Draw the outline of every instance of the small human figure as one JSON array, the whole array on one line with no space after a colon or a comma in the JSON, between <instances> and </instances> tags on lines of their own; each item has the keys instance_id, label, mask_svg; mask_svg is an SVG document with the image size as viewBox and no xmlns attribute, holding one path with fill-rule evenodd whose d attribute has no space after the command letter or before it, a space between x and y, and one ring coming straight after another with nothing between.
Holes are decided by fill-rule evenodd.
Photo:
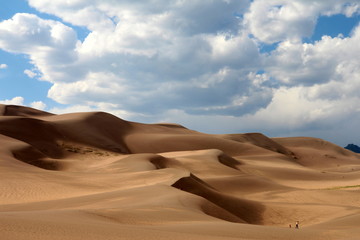
<instances>
[{"instance_id":1,"label":"small human figure","mask_svg":"<svg viewBox=\"0 0 360 240\"><path fill-rule=\"evenodd\" d=\"M299 221L296 221L295 228L298 229L299 227Z\"/></svg>"},{"instance_id":2,"label":"small human figure","mask_svg":"<svg viewBox=\"0 0 360 240\"><path fill-rule=\"evenodd\" d=\"M292 228L292 226L293 225L289 224L289 228Z\"/></svg>"}]
</instances>

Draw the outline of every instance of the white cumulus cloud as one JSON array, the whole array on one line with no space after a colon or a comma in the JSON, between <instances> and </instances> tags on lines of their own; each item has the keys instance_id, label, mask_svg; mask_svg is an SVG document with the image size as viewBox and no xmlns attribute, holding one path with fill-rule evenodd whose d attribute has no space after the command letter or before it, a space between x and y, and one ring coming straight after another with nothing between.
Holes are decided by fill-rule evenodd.
<instances>
[{"instance_id":1,"label":"white cumulus cloud","mask_svg":"<svg viewBox=\"0 0 360 240\"><path fill-rule=\"evenodd\" d=\"M9 52L28 54L32 62L42 74L42 79L52 82L65 80L71 78L69 71L69 65L73 66L77 57L75 53L77 41L76 32L72 29L59 22L51 20L44 20L32 14L18 13L11 18L0 23L0 48Z\"/></svg>"},{"instance_id":2,"label":"white cumulus cloud","mask_svg":"<svg viewBox=\"0 0 360 240\"><path fill-rule=\"evenodd\" d=\"M170 108L182 108L189 112L211 112L211 108L220 113L232 113L237 115L253 111L269 102L272 94L252 94L260 92L247 76L261 60L256 42L241 32L242 26L238 15L243 13L249 5L249 0L235 1L151 1L139 3L132 1L78 1L74 2L29 0L29 3L40 11L55 15L74 25L87 27L91 32L81 44L75 40L69 41L71 30L58 23L38 21L36 29L41 29L58 47L50 46L43 59L36 58L37 69L43 74L42 78L54 83L47 96L61 103L71 104L75 102L79 104L115 103L124 110L131 112L160 112ZM65 53L74 57L67 59L57 52L59 62L48 61L45 57L60 48ZM204 87L204 83L197 85L192 83L208 81L207 76L214 82ZM230 73L224 76L217 74L225 69ZM239 99L246 100L247 104L239 104ZM61 44L61 37L67 42L72 44ZM38 56L35 52L29 56ZM64 31L69 34L63 34L60 30ZM217 107L210 106L215 103ZM267 88L261 85L261 89Z\"/></svg>"},{"instance_id":3,"label":"white cumulus cloud","mask_svg":"<svg viewBox=\"0 0 360 240\"><path fill-rule=\"evenodd\" d=\"M356 76L359 70L360 64L357 56L360 52L360 47L358 43L360 40L360 26L358 26L350 37L345 38L341 37L333 37L325 36L320 40L313 44L307 43L284 41L280 43L277 49L273 51L271 55L266 58L266 68L269 74L276 79L286 85L312 85L332 82L338 82L345 87L345 82L352 81L358 81Z\"/></svg>"},{"instance_id":4,"label":"white cumulus cloud","mask_svg":"<svg viewBox=\"0 0 360 240\"><path fill-rule=\"evenodd\" d=\"M15 97L11 99L1 100L0 101L1 104L10 105L23 105L24 101L24 98L19 96Z\"/></svg>"},{"instance_id":5,"label":"white cumulus cloud","mask_svg":"<svg viewBox=\"0 0 360 240\"><path fill-rule=\"evenodd\" d=\"M47 106L46 105L46 104L41 101L36 101L31 103L30 102L30 106L33 108L35 108L41 110L45 110Z\"/></svg>"},{"instance_id":6,"label":"white cumulus cloud","mask_svg":"<svg viewBox=\"0 0 360 240\"><path fill-rule=\"evenodd\" d=\"M266 43L273 43L288 40L297 40L302 38L311 36L316 25L317 19L319 16L324 15L329 16L337 14L345 14L349 17L359 12L359 5L358 0L294 0L290 1L284 0L254 0L249 10L245 15L245 20L244 24L248 27L249 31L259 40Z\"/></svg>"}]
</instances>

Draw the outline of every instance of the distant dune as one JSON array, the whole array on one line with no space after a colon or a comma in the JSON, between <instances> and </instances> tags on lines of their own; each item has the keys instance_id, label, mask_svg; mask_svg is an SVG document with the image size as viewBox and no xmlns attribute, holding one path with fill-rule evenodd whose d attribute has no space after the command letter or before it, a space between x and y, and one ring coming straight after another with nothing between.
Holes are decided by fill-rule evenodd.
<instances>
[{"instance_id":1,"label":"distant dune","mask_svg":"<svg viewBox=\"0 0 360 240\"><path fill-rule=\"evenodd\" d=\"M0 239L4 240L101 239L167 239L252 240L267 239L286 240L293 239L356 240L360 234L360 203L359 199L360 181L360 155L321 139L305 137L281 138L270 138L260 133L214 135L197 132L176 124L144 124L126 121L104 112L77 113L57 115L26 107L7 105L0 105ZM300 229L295 229L295 221L300 221Z\"/></svg>"}]
</instances>

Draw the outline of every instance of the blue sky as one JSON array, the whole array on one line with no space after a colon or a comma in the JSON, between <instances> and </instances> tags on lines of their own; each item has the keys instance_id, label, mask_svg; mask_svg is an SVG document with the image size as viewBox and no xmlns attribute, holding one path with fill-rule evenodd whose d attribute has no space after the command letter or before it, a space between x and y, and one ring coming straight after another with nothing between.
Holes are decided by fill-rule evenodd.
<instances>
[{"instance_id":1,"label":"blue sky","mask_svg":"<svg viewBox=\"0 0 360 240\"><path fill-rule=\"evenodd\" d=\"M317 23L314 31L310 39L313 41L317 41L322 39L320 38L325 35L333 37L339 36L337 35L341 34L345 36L343 37L349 37L354 28L358 25L360 20L360 16L358 15L352 17L348 17L342 14L335 14L337 15L327 16L321 16L317 21Z\"/></svg>"},{"instance_id":2,"label":"blue sky","mask_svg":"<svg viewBox=\"0 0 360 240\"><path fill-rule=\"evenodd\" d=\"M213 133L261 132L271 137L286 136L310 136L323 138L341 145L352 143L360 144L360 131L357 126L360 119L359 94L357 90L360 86L360 45L360 2L340 0L291 1L279 0L244 0L172 1L158 0L137 2L126 0L114 2L110 0L75 0L71 1L51 0L16 0L3 2L0 11L0 103L25 105L56 113L83 111L107 111L127 120L143 122L176 122L198 131Z\"/></svg>"}]
</instances>

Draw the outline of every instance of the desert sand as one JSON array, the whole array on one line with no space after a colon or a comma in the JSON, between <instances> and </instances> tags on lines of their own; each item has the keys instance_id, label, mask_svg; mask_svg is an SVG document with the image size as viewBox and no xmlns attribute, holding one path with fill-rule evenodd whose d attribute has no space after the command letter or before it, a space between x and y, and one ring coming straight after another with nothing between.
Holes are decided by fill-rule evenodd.
<instances>
[{"instance_id":1,"label":"desert sand","mask_svg":"<svg viewBox=\"0 0 360 240\"><path fill-rule=\"evenodd\" d=\"M324 140L306 137L270 138L259 133L213 135L197 132L176 124L144 124L126 121L104 112L79 113L57 115L22 106L0 105L0 240L35 240L70 239L74 240L151 239L229 240L234 239L258 240L262 239L297 240L351 240L360 239L360 155ZM300 221L299 229L295 229L295 221Z\"/></svg>"}]
</instances>

